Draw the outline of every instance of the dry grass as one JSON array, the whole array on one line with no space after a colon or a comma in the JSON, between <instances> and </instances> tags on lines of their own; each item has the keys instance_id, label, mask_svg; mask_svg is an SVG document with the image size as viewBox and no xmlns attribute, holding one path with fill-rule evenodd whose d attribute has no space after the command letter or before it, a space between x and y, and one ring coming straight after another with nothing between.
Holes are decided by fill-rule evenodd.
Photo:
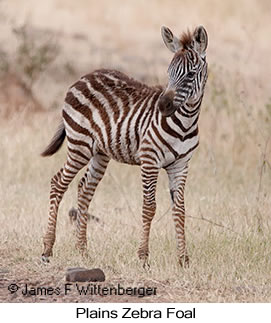
<instances>
[{"instance_id":1,"label":"dry grass","mask_svg":"<svg viewBox=\"0 0 271 323\"><path fill-rule=\"evenodd\" d=\"M33 28L46 30L54 35L62 49L57 59L33 86L34 94L51 112L32 114L17 112L8 120L0 120L1 155L0 166L2 170L0 192L0 267L0 301L74 301L79 299L77 295L47 299L15 297L9 294L6 288L10 282L57 286L64 284L63 278L66 268L75 266L100 267L105 271L107 283L139 286L143 285L158 286L157 297L144 298L145 301L204 302L271 302L271 246L270 242L271 210L271 137L270 83L271 79L268 40L271 30L268 14L269 1L228 1L224 3L216 1L183 1L181 7L178 1L117 1L120 6L112 6L106 1L74 1L46 1L46 7L33 1L22 2L9 0L4 2L7 19L3 21L2 45L9 54L16 49L16 41L8 34L16 16L15 24L25 22L26 17ZM111 162L91 204L90 212L99 217L104 225L90 223L88 230L90 260L81 259L74 247L74 234L68 220L68 210L76 204L76 188L80 175L74 181L66 194L60 209L54 255L49 266L42 266L39 260L42 249L42 238L47 222L49 184L51 176L61 167L65 159L65 148L50 159L40 159L39 154L54 132L60 111L52 108L61 103L67 87L82 74L101 66L120 69L139 79L152 83L166 83L166 71L170 56L160 40L159 29L163 23L177 32L202 23L208 29L210 41L208 55L210 73L200 121L201 144L192 160L186 189L187 237L191 266L186 271L178 267L175 252L175 236L169 208L170 202L166 175L161 171L157 195L158 209L151 232L151 269L148 273L142 269L136 257L141 221L141 186L139 168ZM83 298L83 301L126 301L124 298L97 298ZM47 16L50 12L50 26ZM131 301L141 301L135 297Z\"/></svg>"}]
</instances>

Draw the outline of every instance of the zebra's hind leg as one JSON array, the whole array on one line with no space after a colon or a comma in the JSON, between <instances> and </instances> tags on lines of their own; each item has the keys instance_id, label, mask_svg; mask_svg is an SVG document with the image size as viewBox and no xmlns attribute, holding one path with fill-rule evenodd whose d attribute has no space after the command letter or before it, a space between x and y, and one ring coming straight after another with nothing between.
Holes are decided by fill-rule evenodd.
<instances>
[{"instance_id":1,"label":"zebra's hind leg","mask_svg":"<svg viewBox=\"0 0 271 323\"><path fill-rule=\"evenodd\" d=\"M90 203L94 195L96 189L106 170L108 163L110 159L105 155L97 153L91 160L88 168L84 175L81 179L78 186L78 201L77 224L77 246L80 251L85 254L87 244L86 229L87 229L88 209Z\"/></svg>"},{"instance_id":2,"label":"zebra's hind leg","mask_svg":"<svg viewBox=\"0 0 271 323\"><path fill-rule=\"evenodd\" d=\"M73 179L80 169L86 165L88 161L87 159L83 160L81 157L79 161L77 157L69 153L67 161L64 166L64 167L60 169L56 175L52 177L51 181L50 202L49 214L47 230L44 236L43 240L44 246L44 250L42 256L42 262L49 262L49 257L52 256L52 251L55 240L56 232L56 224L59 205L69 185Z\"/></svg>"},{"instance_id":3,"label":"zebra's hind leg","mask_svg":"<svg viewBox=\"0 0 271 323\"><path fill-rule=\"evenodd\" d=\"M156 208L156 203L155 199L156 187L158 177L159 169L149 164L143 165L141 167L141 172L143 191L143 199L142 218L143 224L140 245L139 244L138 254L139 258L143 263L143 267L149 267L148 261L149 249L149 237L151 225L152 220L155 214Z\"/></svg>"},{"instance_id":4,"label":"zebra's hind leg","mask_svg":"<svg viewBox=\"0 0 271 323\"><path fill-rule=\"evenodd\" d=\"M184 194L185 184L187 176L188 171L187 167L183 168L178 167L178 163L177 165L173 165L166 169L169 179L169 183L170 191L173 203L172 213L175 226L177 245L177 253L179 264L183 267L189 267L189 258L187 253L185 235L185 217Z\"/></svg>"}]
</instances>

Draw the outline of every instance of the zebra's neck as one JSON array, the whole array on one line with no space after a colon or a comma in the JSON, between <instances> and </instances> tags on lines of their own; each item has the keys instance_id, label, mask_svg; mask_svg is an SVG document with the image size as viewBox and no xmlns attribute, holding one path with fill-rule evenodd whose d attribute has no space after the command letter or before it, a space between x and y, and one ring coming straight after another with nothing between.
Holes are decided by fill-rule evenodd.
<instances>
[{"instance_id":1,"label":"zebra's neck","mask_svg":"<svg viewBox=\"0 0 271 323\"><path fill-rule=\"evenodd\" d=\"M161 116L159 124L165 131L175 137L180 136L184 136L191 132L196 131L200 112L200 108L202 97L200 97L197 101L192 103L188 103L184 105L179 107L172 116L168 117Z\"/></svg>"}]
</instances>

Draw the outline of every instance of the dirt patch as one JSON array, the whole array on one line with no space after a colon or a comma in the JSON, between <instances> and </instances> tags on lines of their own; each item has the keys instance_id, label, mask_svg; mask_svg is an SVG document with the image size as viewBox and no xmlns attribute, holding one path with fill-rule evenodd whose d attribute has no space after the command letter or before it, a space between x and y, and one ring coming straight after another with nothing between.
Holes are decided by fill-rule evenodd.
<instances>
[{"instance_id":1,"label":"dirt patch","mask_svg":"<svg viewBox=\"0 0 271 323\"><path fill-rule=\"evenodd\" d=\"M259 288L254 286L249 288L240 287L230 288L205 285L196 285L192 282L185 282L181 280L177 283L169 280L165 281L158 281L150 279L134 280L117 277L112 278L100 283L95 282L77 283L66 282L65 277L65 269L58 270L54 269L53 271L49 269L41 274L37 273L29 275L21 271L11 272L8 268L0 267L0 302L7 303L142 303L187 302L248 302L248 294L253 302L253 295L259 294Z\"/></svg>"}]
</instances>

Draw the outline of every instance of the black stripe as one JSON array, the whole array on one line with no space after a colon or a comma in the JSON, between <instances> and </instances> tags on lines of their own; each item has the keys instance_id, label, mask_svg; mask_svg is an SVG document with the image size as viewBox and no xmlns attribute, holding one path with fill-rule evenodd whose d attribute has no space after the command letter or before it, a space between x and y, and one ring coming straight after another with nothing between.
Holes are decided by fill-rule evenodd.
<instances>
[{"instance_id":1,"label":"black stripe","mask_svg":"<svg viewBox=\"0 0 271 323\"><path fill-rule=\"evenodd\" d=\"M177 157L174 161L167 165L162 168L166 169L168 167L169 167L175 163L177 161L185 157L186 156L196 148L199 144L199 142L197 142L196 145L191 148L186 152L182 154L179 155L178 158Z\"/></svg>"}]
</instances>

